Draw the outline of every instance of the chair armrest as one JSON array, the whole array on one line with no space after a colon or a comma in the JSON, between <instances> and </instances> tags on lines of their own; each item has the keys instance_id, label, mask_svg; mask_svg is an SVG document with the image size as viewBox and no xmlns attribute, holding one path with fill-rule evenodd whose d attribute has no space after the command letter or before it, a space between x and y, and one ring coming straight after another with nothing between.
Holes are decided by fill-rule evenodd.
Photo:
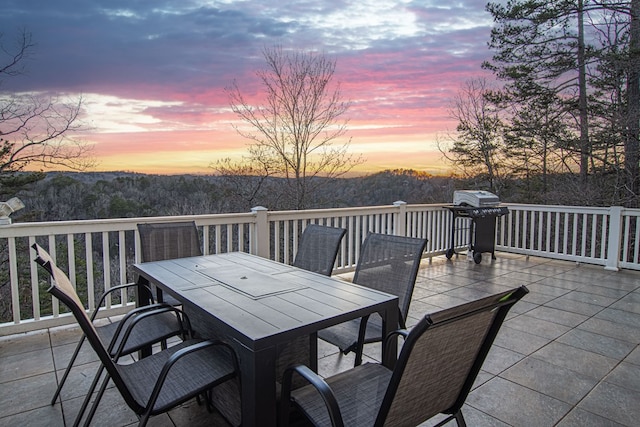
<instances>
[{"instance_id":1,"label":"chair armrest","mask_svg":"<svg viewBox=\"0 0 640 427\"><path fill-rule=\"evenodd\" d=\"M153 408L158 397L161 391L165 381L175 363L195 352L201 351L213 346L222 346L227 347L230 351L234 368L235 375L238 375L239 369L239 363L235 352L232 346L225 342L220 340L208 340L195 343L179 350L169 357L162 369L147 404L148 408Z\"/></svg>"},{"instance_id":2,"label":"chair armrest","mask_svg":"<svg viewBox=\"0 0 640 427\"><path fill-rule=\"evenodd\" d=\"M359 327L357 346L355 347L361 346L363 347L364 340L366 335L366 329L367 325L370 315L366 315L361 318L360 329ZM387 336L391 334L399 333L405 337L408 335L408 331L405 331L405 333L401 333L402 330L406 330L406 326L405 321L400 309L398 308L399 319L399 323L400 329L390 332Z\"/></svg>"},{"instance_id":3,"label":"chair armrest","mask_svg":"<svg viewBox=\"0 0 640 427\"><path fill-rule=\"evenodd\" d=\"M295 371L311 384L318 392L322 398L328 411L331 421L333 427L345 427L343 422L339 406L332 390L328 384L318 375L305 365L299 364L290 366L284 371L282 383L281 400L280 425L286 427L289 425L289 415L291 399L291 392L292 376Z\"/></svg>"},{"instance_id":4,"label":"chair armrest","mask_svg":"<svg viewBox=\"0 0 640 427\"><path fill-rule=\"evenodd\" d=\"M133 330L139 322L149 317L169 312L176 312L177 320L180 324L181 332L185 332L183 317L187 316L181 310L173 306L163 303L150 305L136 308L125 315L118 325L108 348L109 353L114 355L116 361L120 356L122 351ZM120 336L123 336L115 353L112 352L114 346ZM126 329L123 330L126 324Z\"/></svg>"},{"instance_id":5,"label":"chair armrest","mask_svg":"<svg viewBox=\"0 0 640 427\"><path fill-rule=\"evenodd\" d=\"M408 335L409 335L409 331L405 329L399 329L389 333L385 338L385 346L387 345L389 340L393 339L396 335L402 336L405 340Z\"/></svg>"},{"instance_id":6,"label":"chair armrest","mask_svg":"<svg viewBox=\"0 0 640 427\"><path fill-rule=\"evenodd\" d=\"M153 299L153 294L149 286L145 284L141 285L137 283L128 283L126 284L118 285L111 288L104 292L101 296L98 302L94 311L91 316L91 320L94 320L100 308L105 300L107 296L116 291L123 289L125 289L136 286L144 286L149 291L149 295L151 295L152 300L152 304L156 302Z\"/></svg>"}]
</instances>

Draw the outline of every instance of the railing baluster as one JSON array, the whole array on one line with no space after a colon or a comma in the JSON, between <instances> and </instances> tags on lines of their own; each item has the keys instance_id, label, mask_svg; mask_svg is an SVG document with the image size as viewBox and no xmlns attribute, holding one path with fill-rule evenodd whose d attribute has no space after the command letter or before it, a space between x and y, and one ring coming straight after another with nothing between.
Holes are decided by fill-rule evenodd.
<instances>
[{"instance_id":1,"label":"railing baluster","mask_svg":"<svg viewBox=\"0 0 640 427\"><path fill-rule=\"evenodd\" d=\"M583 214L582 215L582 238L581 251L580 255L585 256L587 256L587 235L589 219L589 215L585 213Z\"/></svg>"},{"instance_id":2,"label":"railing baluster","mask_svg":"<svg viewBox=\"0 0 640 427\"><path fill-rule=\"evenodd\" d=\"M49 253L52 259L56 262L56 251L55 236L51 234L48 237L48 243ZM53 296L50 296L52 303L52 313L54 317L59 317L59 303L57 298L53 298Z\"/></svg>"},{"instance_id":3,"label":"railing baluster","mask_svg":"<svg viewBox=\"0 0 640 427\"><path fill-rule=\"evenodd\" d=\"M640 248L640 217L636 217L635 220L635 235L633 249L634 247L633 256L631 262L637 262L639 258ZM629 261L629 260L625 258L625 261Z\"/></svg>"},{"instance_id":4,"label":"railing baluster","mask_svg":"<svg viewBox=\"0 0 640 427\"><path fill-rule=\"evenodd\" d=\"M90 312L91 311L95 310L95 298L94 277L93 262L92 239L92 234L88 232L85 235L85 252L87 283L87 292Z\"/></svg>"},{"instance_id":5,"label":"railing baluster","mask_svg":"<svg viewBox=\"0 0 640 427\"><path fill-rule=\"evenodd\" d=\"M203 249L203 254L207 256L210 252L209 242L210 240L210 227L206 225L202 227L202 231L203 239L202 237Z\"/></svg>"},{"instance_id":6,"label":"railing baluster","mask_svg":"<svg viewBox=\"0 0 640 427\"><path fill-rule=\"evenodd\" d=\"M16 241L14 237L10 237L8 240L9 260L10 285L11 289L12 309L14 322L19 322L21 318L20 311L19 285L18 282L17 254L16 249Z\"/></svg>"},{"instance_id":7,"label":"railing baluster","mask_svg":"<svg viewBox=\"0 0 640 427\"><path fill-rule=\"evenodd\" d=\"M111 287L111 268L110 255L109 236L109 232L105 231L102 234L103 261L104 292L107 292ZM105 309L111 309L111 297L107 297L105 301Z\"/></svg>"},{"instance_id":8,"label":"railing baluster","mask_svg":"<svg viewBox=\"0 0 640 427\"><path fill-rule=\"evenodd\" d=\"M125 231L121 229L118 233L118 244L119 266L119 281L118 285L127 283L126 270L126 250ZM121 305L124 306L127 304L127 291L124 289L120 289L120 297Z\"/></svg>"},{"instance_id":9,"label":"railing baluster","mask_svg":"<svg viewBox=\"0 0 640 427\"><path fill-rule=\"evenodd\" d=\"M214 253L220 253L221 251L221 230L222 226L220 225L216 225L215 228L215 242Z\"/></svg>"},{"instance_id":10,"label":"railing baluster","mask_svg":"<svg viewBox=\"0 0 640 427\"><path fill-rule=\"evenodd\" d=\"M41 316L40 307L40 297L39 286L38 269L37 265L34 261L35 255L33 251L30 251L30 255L29 259L33 262L30 262L30 275L31 279L32 299L34 321L39 321ZM29 249L36 241L35 236L29 236L28 241Z\"/></svg>"}]
</instances>

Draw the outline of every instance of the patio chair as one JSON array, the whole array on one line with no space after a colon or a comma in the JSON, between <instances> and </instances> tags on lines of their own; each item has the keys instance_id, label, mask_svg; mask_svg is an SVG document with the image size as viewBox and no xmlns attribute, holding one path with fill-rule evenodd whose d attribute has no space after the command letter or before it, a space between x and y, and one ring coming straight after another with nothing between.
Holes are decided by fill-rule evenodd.
<instances>
[{"instance_id":1,"label":"patio chair","mask_svg":"<svg viewBox=\"0 0 640 427\"><path fill-rule=\"evenodd\" d=\"M38 254L36 262L47 270L52 276L52 283L48 291L69 308L81 327L87 339L100 359L101 364L74 423L74 427L80 424L102 372L106 370L107 374L83 425L89 426L108 383L111 379L127 404L140 418L139 426L145 426L151 416L166 412L190 399L206 393L212 388L236 376L238 363L232 347L221 341L189 339L157 353L129 364L121 364L117 363L129 338L137 328L152 321L158 311L169 312L176 312L177 308L166 305L154 311L146 311L132 318L130 322L121 322L117 333L121 340L115 339L105 346L66 274L54 264L42 248L35 244L34 248Z\"/></svg>"},{"instance_id":2,"label":"patio chair","mask_svg":"<svg viewBox=\"0 0 640 427\"><path fill-rule=\"evenodd\" d=\"M202 255L202 246L199 237L196 225L194 221L188 221L184 222L154 223L142 223L137 225L141 241L141 248L142 262L149 262L196 256ZM163 295L163 301L172 305L177 306L181 304L178 300L167 294ZM153 298L157 300L157 291L155 286L151 285Z\"/></svg>"},{"instance_id":3,"label":"patio chair","mask_svg":"<svg viewBox=\"0 0 640 427\"><path fill-rule=\"evenodd\" d=\"M354 283L395 295L399 297L399 328L405 328L405 323L422 254L426 245L425 239L375 233L369 233L363 243L353 279ZM364 344L382 341L382 318L378 315L356 319L318 331L318 337L337 346L345 355L352 351L356 352L355 366L361 364Z\"/></svg>"},{"instance_id":4,"label":"patio chair","mask_svg":"<svg viewBox=\"0 0 640 427\"><path fill-rule=\"evenodd\" d=\"M184 334L182 314L178 312L161 311L154 316L152 321L146 321L143 328L134 329L121 350L122 355L130 354L160 342L166 344L166 340L174 336ZM94 327L102 343L109 345L120 329L135 316L144 312L152 312L165 306L168 304L152 304L137 308L131 311L121 320ZM83 332L60 380L51 401L51 405L54 405L60 394L81 349L86 337ZM90 321L94 322L107 297L116 292L138 286L134 283L130 283L112 287L103 293L90 317ZM50 255L35 243L32 247L36 250L37 255L44 266L55 265ZM53 273L46 268L49 273Z\"/></svg>"},{"instance_id":5,"label":"patio chair","mask_svg":"<svg viewBox=\"0 0 640 427\"><path fill-rule=\"evenodd\" d=\"M293 264L295 266L310 271L316 272L327 276L331 275L335 262L339 248L340 243L347 230L343 228L329 227L316 224L308 224L303 233L300 242Z\"/></svg>"},{"instance_id":6,"label":"patio chair","mask_svg":"<svg viewBox=\"0 0 640 427\"><path fill-rule=\"evenodd\" d=\"M440 426L454 419L460 427L466 426L461 410L497 334L510 308L529 291L523 286L509 291L494 295L425 316L409 331L401 330L392 333L385 339L396 339L401 334L405 339L395 366L393 370L376 363L367 363L343 372L324 380L304 365L296 365L286 369L283 379L280 419L280 426L289 426L291 403L316 426L415 426L441 413L448 416L435 426ZM291 380L295 372L307 380L310 384L291 392Z\"/></svg>"}]
</instances>

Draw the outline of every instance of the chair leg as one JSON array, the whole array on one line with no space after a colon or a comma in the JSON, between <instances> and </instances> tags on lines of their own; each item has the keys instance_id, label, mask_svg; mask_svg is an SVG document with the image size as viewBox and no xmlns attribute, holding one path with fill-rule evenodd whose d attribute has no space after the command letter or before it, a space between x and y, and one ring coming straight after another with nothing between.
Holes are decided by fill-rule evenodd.
<instances>
[{"instance_id":1,"label":"chair leg","mask_svg":"<svg viewBox=\"0 0 640 427\"><path fill-rule=\"evenodd\" d=\"M196 395L196 401L199 406L206 405L206 406L208 413L212 413L213 411L213 407L211 401L211 392L212 391L208 390L200 394Z\"/></svg>"},{"instance_id":2,"label":"chair leg","mask_svg":"<svg viewBox=\"0 0 640 427\"><path fill-rule=\"evenodd\" d=\"M359 343L356 350L355 355L354 367L356 367L362 364L363 352L363 343Z\"/></svg>"},{"instance_id":3,"label":"chair leg","mask_svg":"<svg viewBox=\"0 0 640 427\"><path fill-rule=\"evenodd\" d=\"M51 405L54 405L60 394L62 388L67 379L73 365L78 355L86 336L82 334L81 338L76 347L74 352L69 361L62 378L59 383L53 397L51 401Z\"/></svg>"},{"instance_id":4,"label":"chair leg","mask_svg":"<svg viewBox=\"0 0 640 427\"><path fill-rule=\"evenodd\" d=\"M354 368L362 364L363 353L364 349L364 344L366 333L367 326L369 315L365 315L361 320L360 324L358 337L354 351L355 351L355 357Z\"/></svg>"},{"instance_id":5,"label":"chair leg","mask_svg":"<svg viewBox=\"0 0 640 427\"><path fill-rule=\"evenodd\" d=\"M212 390L210 389L211 390L206 390L203 394L203 399L205 400L206 406L208 413L213 413L214 411L214 407L212 401Z\"/></svg>"},{"instance_id":6,"label":"chair leg","mask_svg":"<svg viewBox=\"0 0 640 427\"><path fill-rule=\"evenodd\" d=\"M100 401L107 387L108 383L111 377L107 374L104 379L100 388L91 407L84 424L84 427L88 427L90 424L94 416Z\"/></svg>"},{"instance_id":7,"label":"chair leg","mask_svg":"<svg viewBox=\"0 0 640 427\"><path fill-rule=\"evenodd\" d=\"M73 425L75 427L79 426L81 421L88 406L91 400L92 395L100 379L104 367L101 363L90 386L86 396L80 408Z\"/></svg>"},{"instance_id":8,"label":"chair leg","mask_svg":"<svg viewBox=\"0 0 640 427\"><path fill-rule=\"evenodd\" d=\"M140 417L138 427L145 427L147 424L150 417L150 416L147 412Z\"/></svg>"},{"instance_id":9,"label":"chair leg","mask_svg":"<svg viewBox=\"0 0 640 427\"><path fill-rule=\"evenodd\" d=\"M466 427L466 423L465 421L461 410L458 410L454 416L456 420L458 427Z\"/></svg>"}]
</instances>

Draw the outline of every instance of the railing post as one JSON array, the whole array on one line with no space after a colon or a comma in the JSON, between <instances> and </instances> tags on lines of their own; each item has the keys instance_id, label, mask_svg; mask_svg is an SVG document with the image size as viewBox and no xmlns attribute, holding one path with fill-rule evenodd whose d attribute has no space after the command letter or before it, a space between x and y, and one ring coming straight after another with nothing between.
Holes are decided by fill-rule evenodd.
<instances>
[{"instance_id":1,"label":"railing post","mask_svg":"<svg viewBox=\"0 0 640 427\"><path fill-rule=\"evenodd\" d=\"M609 211L609 225L607 257L605 266L605 270L618 271L622 237L622 221L624 208L620 206L612 206Z\"/></svg>"},{"instance_id":2,"label":"railing post","mask_svg":"<svg viewBox=\"0 0 640 427\"><path fill-rule=\"evenodd\" d=\"M256 218L255 223L255 228L254 243L252 246L253 253L264 258L269 258L269 242L270 238L269 234L268 209L262 206L258 206L251 209L251 212L255 214Z\"/></svg>"},{"instance_id":3,"label":"railing post","mask_svg":"<svg viewBox=\"0 0 640 427\"><path fill-rule=\"evenodd\" d=\"M394 234L401 236L406 236L406 207L407 203L403 201L396 201L392 204L399 209L397 213L396 212L396 217Z\"/></svg>"},{"instance_id":4,"label":"railing post","mask_svg":"<svg viewBox=\"0 0 640 427\"><path fill-rule=\"evenodd\" d=\"M605 270L618 271L618 267L620 262L620 250L622 238L622 213L625 209L621 206L612 206L609 210L609 236L607 244L607 259L604 268Z\"/></svg>"}]
</instances>

